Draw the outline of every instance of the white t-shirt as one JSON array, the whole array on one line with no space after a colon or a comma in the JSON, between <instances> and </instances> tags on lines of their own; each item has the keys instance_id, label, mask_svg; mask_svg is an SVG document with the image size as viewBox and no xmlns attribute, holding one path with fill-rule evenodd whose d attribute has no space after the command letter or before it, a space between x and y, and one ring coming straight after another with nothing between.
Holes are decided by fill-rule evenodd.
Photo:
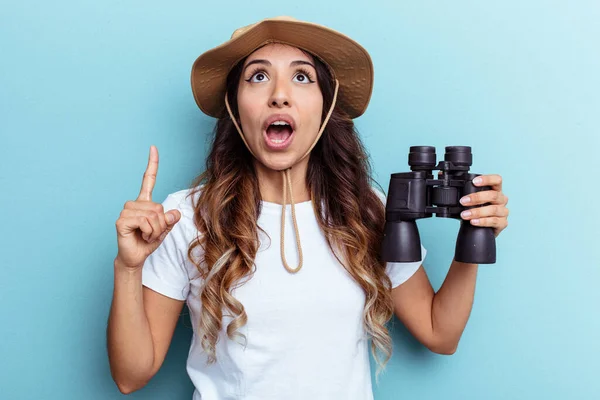
<instances>
[{"instance_id":1,"label":"white t-shirt","mask_svg":"<svg viewBox=\"0 0 600 400\"><path fill-rule=\"evenodd\" d=\"M199 296L201 281L195 266L187 258L188 247L198 233L193 221L193 206L189 188L168 195L163 204L165 211L177 208L183 216L160 246L147 259L143 268L143 285L169 297L187 301L194 333L187 361L187 371L195 387L193 400L220 400L233 399L256 400L333 400L373 400L370 371L369 344L363 326L364 293L331 252L319 227L310 201L294 204L304 261L300 272L291 275L283 266L280 253L281 205L263 201L258 224L270 235L271 241L259 230L260 247L256 256L256 270L253 277L233 290L233 295L244 305L248 318L247 324L238 331L248 339L244 349L242 337L232 341L226 335L226 328L232 318L224 313L222 329L216 348L217 362L208 366L197 332L201 307ZM409 263L388 263L386 270L395 288L414 274L422 261ZM297 266L298 258L290 206L288 204L285 228L286 260L292 268ZM422 260L427 253L422 245Z\"/></svg>"}]
</instances>

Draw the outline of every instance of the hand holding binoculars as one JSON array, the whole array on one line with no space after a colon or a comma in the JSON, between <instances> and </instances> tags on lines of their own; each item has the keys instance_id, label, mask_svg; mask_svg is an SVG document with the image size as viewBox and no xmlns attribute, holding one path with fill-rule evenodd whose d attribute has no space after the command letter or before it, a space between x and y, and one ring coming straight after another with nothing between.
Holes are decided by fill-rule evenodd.
<instances>
[{"instance_id":1,"label":"hand holding binoculars","mask_svg":"<svg viewBox=\"0 0 600 400\"><path fill-rule=\"evenodd\" d=\"M468 207L461 205L459 201L463 196L480 191L491 190L490 186L475 186L471 181L480 174L469 173L469 169L472 164L471 146L445 146L445 158L436 165L435 146L411 146L408 161L411 171L391 174L386 206L386 218L384 238L382 243L381 254L383 260L389 262L413 262L421 260L421 242L416 220L433 216L458 219L462 221L456 243L455 260L460 262L482 264L492 264L496 262L496 244L492 227L476 227L459 216L464 209L480 207L487 204ZM432 170L439 170L438 179L434 179Z\"/></svg>"}]
</instances>

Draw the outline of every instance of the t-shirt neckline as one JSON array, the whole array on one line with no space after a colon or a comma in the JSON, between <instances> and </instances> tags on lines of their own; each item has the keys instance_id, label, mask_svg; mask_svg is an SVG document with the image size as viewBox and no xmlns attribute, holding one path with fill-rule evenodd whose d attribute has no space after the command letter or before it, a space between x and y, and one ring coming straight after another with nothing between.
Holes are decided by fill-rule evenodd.
<instances>
[{"instance_id":1,"label":"t-shirt neckline","mask_svg":"<svg viewBox=\"0 0 600 400\"><path fill-rule=\"evenodd\" d=\"M268 214L276 214L281 215L282 210L283 206L282 204L261 200L261 204L262 212ZM295 214L313 212L312 200L307 200L308 201L294 203ZM291 214L291 204L287 203L286 206L286 212Z\"/></svg>"}]
</instances>

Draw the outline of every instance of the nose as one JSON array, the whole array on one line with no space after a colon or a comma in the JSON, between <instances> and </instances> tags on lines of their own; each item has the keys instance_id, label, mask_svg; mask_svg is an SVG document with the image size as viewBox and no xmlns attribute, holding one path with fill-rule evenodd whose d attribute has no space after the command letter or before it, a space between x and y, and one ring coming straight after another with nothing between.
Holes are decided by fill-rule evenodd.
<instances>
[{"instance_id":1,"label":"nose","mask_svg":"<svg viewBox=\"0 0 600 400\"><path fill-rule=\"evenodd\" d=\"M269 106L272 107L282 108L283 107L289 107L291 101L290 99L289 88L285 80L280 78L276 80L273 90L269 99Z\"/></svg>"}]
</instances>

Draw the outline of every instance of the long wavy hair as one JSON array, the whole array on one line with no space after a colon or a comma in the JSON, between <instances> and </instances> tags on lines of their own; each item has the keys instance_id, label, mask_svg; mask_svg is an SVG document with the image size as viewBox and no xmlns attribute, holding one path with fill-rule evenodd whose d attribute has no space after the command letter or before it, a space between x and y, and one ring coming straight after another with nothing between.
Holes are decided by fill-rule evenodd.
<instances>
[{"instance_id":1,"label":"long wavy hair","mask_svg":"<svg viewBox=\"0 0 600 400\"><path fill-rule=\"evenodd\" d=\"M392 318L391 282L385 271L385 263L380 259L379 250L384 231L385 211L383 204L373 189L373 184L382 189L371 176L371 167L365 150L352 121L340 108L336 106L319 141L310 153L306 178L306 184L312 197L318 222L334 255L364 291L366 297L363 316L365 330L371 342L371 349L378 366L377 377L392 355L392 342L385 324ZM199 232L188 251L188 257L197 266L203 285L200 296L202 307L199 326L202 346L208 356L208 364L216 361L216 343L222 326L223 308L233 317L226 330L228 337L245 336L236 331L247 323L247 316L243 304L230 294L232 287L243 279L252 276L255 257L259 244L257 221L261 211L261 197L252 155L245 146L228 114L217 121L205 171L193 180L191 194L200 191L195 210L194 221ZM326 64L314 55L304 52L315 61L318 83L323 96L322 123L333 101L334 82ZM239 120L237 104L237 90L245 58L233 68L227 78L228 99L234 116ZM202 246L202 260L193 260L194 248ZM337 252L341 248L341 260ZM383 353L383 361L377 353Z\"/></svg>"}]
</instances>

